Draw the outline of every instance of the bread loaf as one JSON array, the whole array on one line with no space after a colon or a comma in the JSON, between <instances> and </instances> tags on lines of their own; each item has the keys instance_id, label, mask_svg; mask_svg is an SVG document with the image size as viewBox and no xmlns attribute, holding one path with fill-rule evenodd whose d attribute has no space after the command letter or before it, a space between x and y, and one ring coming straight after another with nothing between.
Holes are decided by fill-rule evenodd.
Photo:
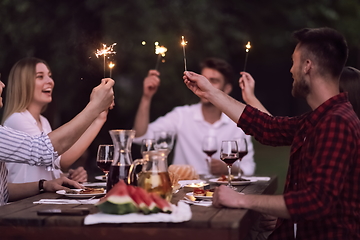
<instances>
[{"instance_id":1,"label":"bread loaf","mask_svg":"<svg viewBox=\"0 0 360 240\"><path fill-rule=\"evenodd\" d=\"M189 180L198 179L199 177L199 176L193 167L194 166L188 165L170 165L168 169L168 171L170 175L172 174L177 175L178 180Z\"/></svg>"}]
</instances>

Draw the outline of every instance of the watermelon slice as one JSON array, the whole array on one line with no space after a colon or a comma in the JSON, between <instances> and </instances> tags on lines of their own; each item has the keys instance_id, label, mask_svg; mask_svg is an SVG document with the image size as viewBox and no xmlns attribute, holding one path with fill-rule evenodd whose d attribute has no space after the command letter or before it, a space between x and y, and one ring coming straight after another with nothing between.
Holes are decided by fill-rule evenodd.
<instances>
[{"instance_id":1,"label":"watermelon slice","mask_svg":"<svg viewBox=\"0 0 360 240\"><path fill-rule=\"evenodd\" d=\"M144 214L148 214L151 213L148 206L143 200L137 193L137 188L131 185L127 185L128 191L130 196L136 203L139 208Z\"/></svg>"},{"instance_id":2,"label":"watermelon slice","mask_svg":"<svg viewBox=\"0 0 360 240\"><path fill-rule=\"evenodd\" d=\"M140 197L147 206L151 214L152 213L156 213L160 211L160 210L157 206L153 199L150 197L149 193L146 192L143 188L137 187L136 190L137 191L136 194L137 195Z\"/></svg>"},{"instance_id":3,"label":"watermelon slice","mask_svg":"<svg viewBox=\"0 0 360 240\"><path fill-rule=\"evenodd\" d=\"M171 204L170 206L169 202L162 198L158 195L154 193L150 193L150 195L153 200L156 204L157 206L162 212L167 213L171 213L172 211Z\"/></svg>"},{"instance_id":4,"label":"watermelon slice","mask_svg":"<svg viewBox=\"0 0 360 240\"><path fill-rule=\"evenodd\" d=\"M98 208L103 212L105 213L114 214L120 214L120 215L129 213L138 212L139 209L137 205L134 201L129 195L128 191L127 186L124 181L121 180L111 189L104 199L103 199L97 203Z\"/></svg>"}]
</instances>

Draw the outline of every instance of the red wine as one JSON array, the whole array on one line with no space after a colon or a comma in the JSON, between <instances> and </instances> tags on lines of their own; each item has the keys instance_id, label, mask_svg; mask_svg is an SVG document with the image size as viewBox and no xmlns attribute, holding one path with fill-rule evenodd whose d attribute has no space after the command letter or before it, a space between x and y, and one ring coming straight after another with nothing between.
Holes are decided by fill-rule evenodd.
<instances>
[{"instance_id":1,"label":"red wine","mask_svg":"<svg viewBox=\"0 0 360 240\"><path fill-rule=\"evenodd\" d=\"M226 164L231 166L231 165L240 158L236 157L227 157L223 159L222 159Z\"/></svg>"},{"instance_id":2,"label":"red wine","mask_svg":"<svg viewBox=\"0 0 360 240\"><path fill-rule=\"evenodd\" d=\"M225 162L228 165L232 166L232 165L235 161L239 159L238 154L236 153L233 153L229 154L223 154L220 156L221 160Z\"/></svg>"},{"instance_id":3,"label":"red wine","mask_svg":"<svg viewBox=\"0 0 360 240\"><path fill-rule=\"evenodd\" d=\"M97 165L102 171L106 173L109 172L110 168L111 165L113 161L109 160L97 160Z\"/></svg>"},{"instance_id":4,"label":"red wine","mask_svg":"<svg viewBox=\"0 0 360 240\"><path fill-rule=\"evenodd\" d=\"M109 192L114 185L121 179L123 179L127 185L128 181L128 175L130 167L130 165L113 166L113 164L110 168L110 169L107 182L107 192Z\"/></svg>"},{"instance_id":5,"label":"red wine","mask_svg":"<svg viewBox=\"0 0 360 240\"><path fill-rule=\"evenodd\" d=\"M216 150L203 150L203 152L207 154L208 157L210 157L218 151Z\"/></svg>"},{"instance_id":6,"label":"red wine","mask_svg":"<svg viewBox=\"0 0 360 240\"><path fill-rule=\"evenodd\" d=\"M243 157L248 154L248 151L240 151L238 152L239 158L239 160L242 160Z\"/></svg>"}]
</instances>

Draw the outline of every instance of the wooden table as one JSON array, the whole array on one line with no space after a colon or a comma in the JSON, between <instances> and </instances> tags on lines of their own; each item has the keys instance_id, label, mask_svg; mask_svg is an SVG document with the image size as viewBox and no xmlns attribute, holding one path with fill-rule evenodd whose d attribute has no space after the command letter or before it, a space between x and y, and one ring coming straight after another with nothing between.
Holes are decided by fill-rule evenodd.
<instances>
[{"instance_id":1,"label":"wooden table","mask_svg":"<svg viewBox=\"0 0 360 240\"><path fill-rule=\"evenodd\" d=\"M84 216L38 216L37 211L41 209L46 209L54 207L59 208L88 208L92 214L98 211L93 205L63 205L33 204L33 202L41 199L56 198L62 197L54 193L44 193L0 207L0 239L40 239L63 240L78 239L96 239L100 240L107 239L138 240L153 239L159 240L163 239L178 240L210 240L214 239L229 240L235 240L244 239L259 215L258 213L250 210L206 207L192 205L191 208L193 215L191 221L180 223L144 223L122 224L103 224L84 226L83 224ZM244 186L239 186L238 190L246 194L272 194L276 191L277 185L277 177L273 176L269 182L257 182ZM172 202L175 203L184 197L185 192L181 190L173 197Z\"/></svg>"}]
</instances>

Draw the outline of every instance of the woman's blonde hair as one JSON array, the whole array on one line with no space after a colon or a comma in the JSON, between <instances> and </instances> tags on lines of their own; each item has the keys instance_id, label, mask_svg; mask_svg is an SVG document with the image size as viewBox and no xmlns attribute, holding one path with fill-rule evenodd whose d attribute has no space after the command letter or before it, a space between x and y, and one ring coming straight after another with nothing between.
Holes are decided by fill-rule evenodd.
<instances>
[{"instance_id":1,"label":"woman's blonde hair","mask_svg":"<svg viewBox=\"0 0 360 240\"><path fill-rule=\"evenodd\" d=\"M43 60L33 57L20 59L12 68L10 72L9 77L6 88L6 98L2 123L3 124L7 118L11 115L16 112L21 112L25 111L30 104L33 98L35 84L36 74L36 66L38 63L42 63L46 65L49 70L50 69L47 63ZM45 107L41 110L43 111L47 108Z\"/></svg>"}]
</instances>

